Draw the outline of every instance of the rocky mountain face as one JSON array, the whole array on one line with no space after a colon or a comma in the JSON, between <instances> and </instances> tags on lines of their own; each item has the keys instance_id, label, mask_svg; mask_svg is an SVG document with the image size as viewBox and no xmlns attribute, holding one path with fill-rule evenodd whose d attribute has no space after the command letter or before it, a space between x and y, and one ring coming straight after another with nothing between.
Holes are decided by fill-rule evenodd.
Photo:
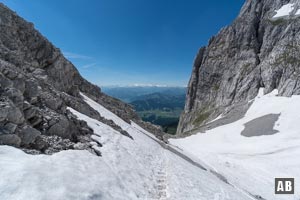
<instances>
[{"instance_id":1,"label":"rocky mountain face","mask_svg":"<svg viewBox=\"0 0 300 200\"><path fill-rule=\"evenodd\" d=\"M157 133L161 133L159 129L143 122L139 118L130 106L101 92L100 88L86 81L79 73L72 63L65 58L59 49L55 47L37 31L34 28L33 24L27 22L4 5L0 3L0 118L0 144L16 146L22 148L26 151L33 153L51 153L66 149L88 149L92 152L94 151L89 147L90 137L93 131L89 128L85 122L78 120L72 113L67 110L68 106L86 115L99 120L128 136L128 133L112 122L103 118L84 101L79 92L83 93L89 97L107 108L128 122L132 120L147 127Z\"/></svg>"},{"instance_id":2,"label":"rocky mountain face","mask_svg":"<svg viewBox=\"0 0 300 200\"><path fill-rule=\"evenodd\" d=\"M300 3L296 0L247 0L242 8L240 13L235 21L229 26L224 28L215 36L211 38L208 45L200 49L195 59L192 74L189 83L186 101L185 109L181 117L177 133L182 134L188 134L201 127L222 114L222 118L232 119L236 119L246 111L250 100L256 96L260 87L265 87L265 93L269 93L275 88L279 90L279 95L285 96L300 95Z\"/></svg>"}]
</instances>

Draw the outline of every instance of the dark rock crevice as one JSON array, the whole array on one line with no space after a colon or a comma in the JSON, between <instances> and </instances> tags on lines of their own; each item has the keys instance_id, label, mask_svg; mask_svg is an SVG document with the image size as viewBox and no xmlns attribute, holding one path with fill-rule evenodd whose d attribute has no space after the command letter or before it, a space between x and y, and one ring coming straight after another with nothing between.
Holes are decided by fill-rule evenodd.
<instances>
[{"instance_id":1,"label":"dark rock crevice","mask_svg":"<svg viewBox=\"0 0 300 200\"><path fill-rule=\"evenodd\" d=\"M194 62L194 66L192 74L192 76L196 76L194 77L192 77L189 83L189 89L187 93L187 96L189 96L192 98L189 98L187 103L186 104L186 109L184 110L190 111L193 107L194 102L196 98L197 87L199 78L199 70L201 66L201 62L202 63L206 47L201 47L196 57Z\"/></svg>"}]
</instances>

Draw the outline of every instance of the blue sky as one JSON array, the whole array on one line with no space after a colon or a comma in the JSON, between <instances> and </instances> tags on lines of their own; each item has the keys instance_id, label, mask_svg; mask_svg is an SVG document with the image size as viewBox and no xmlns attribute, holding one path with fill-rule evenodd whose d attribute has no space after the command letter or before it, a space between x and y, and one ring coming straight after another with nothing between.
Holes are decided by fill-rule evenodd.
<instances>
[{"instance_id":1,"label":"blue sky","mask_svg":"<svg viewBox=\"0 0 300 200\"><path fill-rule=\"evenodd\" d=\"M0 0L9 7L27 20L33 22L36 28L56 46L62 50L67 58L75 65L83 76L90 81L101 86L116 85L150 84L159 85L182 86L187 84L190 76L194 57L200 47L207 44L210 37L215 34L223 27L231 23L238 14L244 0L225 1L217 0L212 1L196 0L43 0L39 1L9 0Z\"/></svg>"}]
</instances>

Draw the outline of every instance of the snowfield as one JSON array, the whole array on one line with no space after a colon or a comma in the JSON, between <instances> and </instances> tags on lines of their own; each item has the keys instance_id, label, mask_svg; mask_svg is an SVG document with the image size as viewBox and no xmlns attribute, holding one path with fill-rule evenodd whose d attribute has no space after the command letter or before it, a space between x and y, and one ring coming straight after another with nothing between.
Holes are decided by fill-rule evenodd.
<instances>
[{"instance_id":1,"label":"snowfield","mask_svg":"<svg viewBox=\"0 0 300 200\"><path fill-rule=\"evenodd\" d=\"M171 139L170 143L175 146L205 162L212 170L217 172L227 179L229 183L242 190L269 200L283 199L294 200L300 200L300 190L299 186L300 180L300 113L300 96L284 97L276 96L279 91L276 90L269 94L263 96L263 89L260 89L258 96L255 98L252 105L243 118L233 123L218 127L214 129L185 138L181 139ZM258 118L262 120L269 114L278 114L279 118L275 123L273 128L277 133L270 135L264 135L253 137L247 137L240 135L245 128L245 124ZM295 178L295 195L274 195L275 185L274 187L274 177ZM261 127L252 128L251 131L259 131L266 127ZM269 122L263 121L258 124L263 124L267 127Z\"/></svg>"},{"instance_id":2,"label":"snowfield","mask_svg":"<svg viewBox=\"0 0 300 200\"><path fill-rule=\"evenodd\" d=\"M276 10L276 14L277 15L273 16L273 20L275 18L279 18L289 16L290 14L294 9L294 5L293 3L289 3L285 5L284 5L278 10Z\"/></svg>"},{"instance_id":3,"label":"snowfield","mask_svg":"<svg viewBox=\"0 0 300 200\"><path fill-rule=\"evenodd\" d=\"M83 94L81 94L87 103L104 117L112 120L130 134L134 139L125 136L110 127L71 108L67 108L80 119L86 121L94 131L93 139L102 143L103 147L93 146L101 151L102 157L95 156L87 151L72 150L64 151L50 156L46 155L29 155L15 148L7 146L0 146L0 199L11 200L115 200L133 200L137 199L160 200L238 200L259 199L259 197L270 200L283 199L300 199L300 192L297 184L300 179L300 147L299 120L300 96L284 97L278 97L276 90L264 96L262 88L244 118L232 123L182 139L170 139L170 145L163 144L145 130L134 123L129 124ZM264 135L252 137L246 137L241 135L247 123L259 118L263 121L268 114L275 114L279 116L273 128L276 132L272 135ZM274 177L294 177L296 184L296 195L274 195ZM179 155L175 151L179 151L200 165L200 167ZM254 131L264 127L250 128ZM222 114L218 119L223 118Z\"/></svg>"},{"instance_id":4,"label":"snowfield","mask_svg":"<svg viewBox=\"0 0 300 200\"><path fill-rule=\"evenodd\" d=\"M161 200L165 199L176 200L245 200L254 198L223 181L214 174L198 167L168 150L145 130L133 123L129 124L100 105L82 94L86 102L104 117L112 120L130 134L134 139L124 136L110 127L71 108L67 108L80 119L85 120L94 131L93 138L104 144L101 148L94 145L94 148L99 148L103 156L99 157L92 154L87 151L71 150L61 152L51 156L43 155L29 155L15 148L7 146L0 146L0 199L11 200L105 200L131 200L138 199Z\"/></svg>"}]
</instances>

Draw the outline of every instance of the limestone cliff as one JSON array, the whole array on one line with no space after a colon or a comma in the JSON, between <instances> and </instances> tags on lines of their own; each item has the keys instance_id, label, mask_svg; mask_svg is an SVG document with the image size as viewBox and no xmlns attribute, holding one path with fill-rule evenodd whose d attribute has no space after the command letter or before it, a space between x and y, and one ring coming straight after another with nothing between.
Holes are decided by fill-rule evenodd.
<instances>
[{"instance_id":1,"label":"limestone cliff","mask_svg":"<svg viewBox=\"0 0 300 200\"><path fill-rule=\"evenodd\" d=\"M247 0L241 10L235 21L229 26L224 28L215 36L211 38L207 46L200 49L195 59L192 74L189 82L185 108L183 113L182 113L177 133L181 134L191 132L198 129L220 115L229 118L237 112L235 108L240 107L246 108L248 101L255 97L260 87L265 87L265 94L277 88L280 95L287 96L300 93L300 4L297 0Z\"/></svg>"},{"instance_id":2,"label":"limestone cliff","mask_svg":"<svg viewBox=\"0 0 300 200\"><path fill-rule=\"evenodd\" d=\"M82 121L77 120L75 116L67 110L67 107L71 107L78 111L103 122L130 137L127 133L111 121L104 119L84 101L80 93L81 92L98 102L128 122L132 120L142 124L139 118L130 106L116 99L110 97L101 92L100 88L90 83L82 77L72 63L65 58L59 49L54 46L34 28L33 24L27 22L4 5L0 3L0 144L11 145L30 151L50 153L79 146L79 148L89 149L90 136L93 131ZM153 128L150 124L148 128ZM80 146L75 144L80 142Z\"/></svg>"}]
</instances>

